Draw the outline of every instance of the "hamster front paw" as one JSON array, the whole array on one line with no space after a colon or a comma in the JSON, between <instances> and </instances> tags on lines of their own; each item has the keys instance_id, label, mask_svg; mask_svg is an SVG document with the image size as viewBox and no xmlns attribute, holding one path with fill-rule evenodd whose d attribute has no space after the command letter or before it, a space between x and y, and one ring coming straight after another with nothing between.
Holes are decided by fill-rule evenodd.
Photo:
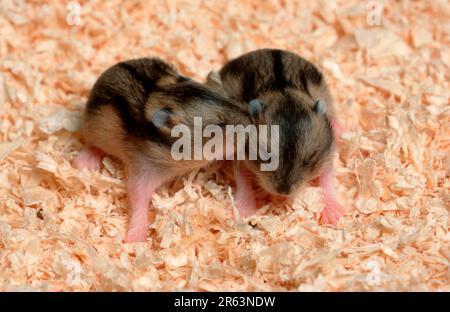
<instances>
[{"instance_id":1,"label":"hamster front paw","mask_svg":"<svg viewBox=\"0 0 450 312\"><path fill-rule=\"evenodd\" d=\"M322 224L327 225L336 225L341 217L343 216L345 211L343 207L336 201L329 198L328 198L326 199L325 200L325 207L322 212L321 215L320 220Z\"/></svg>"}]
</instances>

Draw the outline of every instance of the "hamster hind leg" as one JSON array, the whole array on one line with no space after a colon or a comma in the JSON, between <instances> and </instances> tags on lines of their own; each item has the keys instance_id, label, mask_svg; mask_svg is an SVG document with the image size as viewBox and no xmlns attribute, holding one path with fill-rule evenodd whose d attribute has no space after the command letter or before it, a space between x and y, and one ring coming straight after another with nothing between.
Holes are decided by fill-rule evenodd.
<instances>
[{"instance_id":1,"label":"hamster hind leg","mask_svg":"<svg viewBox=\"0 0 450 312\"><path fill-rule=\"evenodd\" d=\"M126 242L145 242L147 238L148 222L148 210L152 196L159 187L168 180L168 175L164 179L163 175L152 172L135 169L130 169L129 172L128 182L127 184L129 201L131 206L131 214L126 237Z\"/></svg>"},{"instance_id":2,"label":"hamster hind leg","mask_svg":"<svg viewBox=\"0 0 450 312\"><path fill-rule=\"evenodd\" d=\"M75 158L73 162L74 166L80 170L85 168L89 170L95 170L99 168L103 157L104 156L104 152L96 147L94 146L88 146L83 149Z\"/></svg>"},{"instance_id":3,"label":"hamster hind leg","mask_svg":"<svg viewBox=\"0 0 450 312\"><path fill-rule=\"evenodd\" d=\"M236 206L238 210L240 216L247 217L256 214L256 202L255 195L253 187L253 177L250 171L244 166L239 166L239 162L236 162L235 165L236 189L236 196L235 194L236 202Z\"/></svg>"},{"instance_id":4,"label":"hamster hind leg","mask_svg":"<svg viewBox=\"0 0 450 312\"><path fill-rule=\"evenodd\" d=\"M322 212L321 216L321 220L322 224L336 225L341 217L345 213L344 209L339 202L337 194L335 190L334 179L335 178L334 169L332 164L328 164L319 179L321 188L323 189L323 194L325 206Z\"/></svg>"}]
</instances>

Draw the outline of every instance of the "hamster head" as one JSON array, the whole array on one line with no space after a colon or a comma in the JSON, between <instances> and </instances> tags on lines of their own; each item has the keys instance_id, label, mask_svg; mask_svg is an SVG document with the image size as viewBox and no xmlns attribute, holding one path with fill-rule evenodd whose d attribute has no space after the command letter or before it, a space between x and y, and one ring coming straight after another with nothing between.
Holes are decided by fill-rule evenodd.
<instances>
[{"instance_id":1,"label":"hamster head","mask_svg":"<svg viewBox=\"0 0 450 312\"><path fill-rule=\"evenodd\" d=\"M262 161L259 156L257 160L246 160L248 168L256 175L258 184L269 193L287 196L291 195L305 183L318 175L324 163L330 159L334 150L334 140L333 131L326 113L326 103L322 100L315 100L298 90L287 89L283 91L269 92L256 99L249 102L248 107L253 123L257 125L279 125L279 138L273 142L278 142L278 153L271 157L279 157L278 167L272 171L260 171ZM271 149L269 140L269 150Z\"/></svg>"},{"instance_id":2,"label":"hamster head","mask_svg":"<svg viewBox=\"0 0 450 312\"><path fill-rule=\"evenodd\" d=\"M180 125L187 126L192 134L199 130L203 132L207 126L219 126L223 135L222 142L225 142L225 129L227 125L247 125L251 122L248 111L240 106L237 102L207 86L189 79L184 81L167 85L152 93L147 103L145 111L145 118L152 123L158 132L166 137L168 142L171 144L178 139L171 136L174 127ZM202 144L211 139L202 135ZM196 143L192 135L192 144ZM200 124L201 129L197 128Z\"/></svg>"},{"instance_id":3,"label":"hamster head","mask_svg":"<svg viewBox=\"0 0 450 312\"><path fill-rule=\"evenodd\" d=\"M178 83L167 85L152 94L146 106L145 114L147 119L152 121L162 131L169 129L176 125L186 125L189 127L194 127L194 117L198 117L202 118L202 126L217 125L222 126L228 124L249 124L249 118L248 112L240 107L237 102L212 89L207 86L189 79Z\"/></svg>"}]
</instances>

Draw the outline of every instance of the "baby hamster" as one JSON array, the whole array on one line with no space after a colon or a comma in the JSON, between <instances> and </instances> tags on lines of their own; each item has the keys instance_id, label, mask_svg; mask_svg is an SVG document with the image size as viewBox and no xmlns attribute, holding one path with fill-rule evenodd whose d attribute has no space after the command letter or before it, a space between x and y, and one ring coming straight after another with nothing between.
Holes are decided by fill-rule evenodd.
<instances>
[{"instance_id":1,"label":"baby hamster","mask_svg":"<svg viewBox=\"0 0 450 312\"><path fill-rule=\"evenodd\" d=\"M209 161L203 159L197 160L175 160L171 154L171 147L177 138L171 137L171 129L177 125L185 125L193 129L193 117L202 117L202 126L240 123L245 124L249 122L246 112L228 98L206 86L181 75L170 65L157 58L143 58L118 63L105 71L95 83L88 99L82 123L81 130L86 146L74 160L75 167L93 169L99 167L103 155L108 154L116 157L126 164L128 176L127 188L131 207L131 218L126 237L129 242L145 241L147 234L147 210L152 194L164 183L197 168L205 166Z\"/></svg>"},{"instance_id":2,"label":"baby hamster","mask_svg":"<svg viewBox=\"0 0 450 312\"><path fill-rule=\"evenodd\" d=\"M247 108L251 114L252 122L258 125L279 125L279 167L273 171L260 171L261 160L247 160L237 162L235 169L237 189L236 194L237 207L242 215L246 216L255 212L255 198L253 194L254 185L252 177L256 177L256 183L269 193L287 196L291 195L306 182L317 176L323 189L325 206L321 217L323 223L336 224L344 211L338 201L334 186L334 176L332 159L335 149L335 134L338 127L330 93L322 73L312 64L303 58L291 52L274 49L261 49L243 55L225 64L219 72L211 72L207 78L210 86L222 89L231 98L241 103L243 109Z\"/></svg>"}]
</instances>

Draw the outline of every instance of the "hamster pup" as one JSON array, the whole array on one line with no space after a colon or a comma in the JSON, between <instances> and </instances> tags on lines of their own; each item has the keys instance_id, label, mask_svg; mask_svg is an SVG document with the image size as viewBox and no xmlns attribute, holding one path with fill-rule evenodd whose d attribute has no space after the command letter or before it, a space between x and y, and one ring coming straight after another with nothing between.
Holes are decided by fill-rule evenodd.
<instances>
[{"instance_id":1,"label":"hamster pup","mask_svg":"<svg viewBox=\"0 0 450 312\"><path fill-rule=\"evenodd\" d=\"M81 131L86 147L74 158L74 165L78 168L98 169L104 154L111 155L121 160L126 166L128 176L127 187L131 210L131 215L126 237L127 242L146 241L148 224L147 211L152 195L162 184L190 171L208 165L208 160L174 160L171 154L171 147L177 138L171 137L171 129L177 125L185 125L193 130L193 116L202 117L202 126L232 124L237 123L248 124L248 114L230 99L206 86L181 75L170 65L157 58L145 58L121 62L109 68L98 78L89 96L82 121Z\"/></svg>"},{"instance_id":2,"label":"hamster pup","mask_svg":"<svg viewBox=\"0 0 450 312\"><path fill-rule=\"evenodd\" d=\"M250 112L252 124L261 125L279 125L279 167L273 171L259 171L261 160L243 160L235 163L236 186L236 205L241 215L246 216L253 214L256 208L254 189L255 183L269 193L284 196L290 196L305 183L318 176L323 192L325 207L321 215L321 222L327 224L336 224L344 211L337 198L334 185L334 173L332 160L335 149L335 140L341 128L337 122L331 96L322 73L312 64L303 58L291 52L275 49L261 49L243 55L225 64L219 72L211 72L207 79L209 85L221 90L232 99L238 101L242 107Z\"/></svg>"}]
</instances>

